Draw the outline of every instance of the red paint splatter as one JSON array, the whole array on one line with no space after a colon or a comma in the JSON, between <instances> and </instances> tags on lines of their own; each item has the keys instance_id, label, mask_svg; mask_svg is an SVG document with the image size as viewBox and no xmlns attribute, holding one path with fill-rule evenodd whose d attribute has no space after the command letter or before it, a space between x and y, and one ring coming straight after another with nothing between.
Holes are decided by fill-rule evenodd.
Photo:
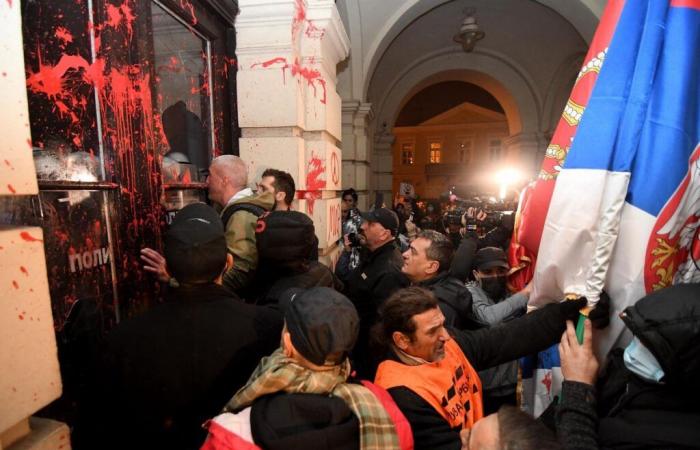
<instances>
[{"instance_id":1,"label":"red paint splatter","mask_svg":"<svg viewBox=\"0 0 700 450\"><path fill-rule=\"evenodd\" d=\"M121 6L118 7L111 4L107 4L107 13L108 19L105 23L105 25L118 29L122 24L127 28L128 38L131 41L133 33L133 24L135 17L130 6L129 7L128 2L124 2Z\"/></svg>"},{"instance_id":2,"label":"red paint splatter","mask_svg":"<svg viewBox=\"0 0 700 450\"><path fill-rule=\"evenodd\" d=\"M308 191L321 190L326 187L326 181L319 178L325 171L325 167L320 159L312 154L312 156L308 164L307 170L306 183L306 187Z\"/></svg>"},{"instance_id":3,"label":"red paint splatter","mask_svg":"<svg viewBox=\"0 0 700 450\"><path fill-rule=\"evenodd\" d=\"M20 271L27 276L29 275L28 271L24 266L20 266Z\"/></svg>"},{"instance_id":4,"label":"red paint splatter","mask_svg":"<svg viewBox=\"0 0 700 450\"><path fill-rule=\"evenodd\" d=\"M27 78L27 87L35 92L45 94L51 99L55 99L59 96L70 96L64 91L63 80L64 75L71 69L87 69L91 66L83 57L76 55L63 55L59 61L55 66L44 65L39 53L39 72L31 73Z\"/></svg>"},{"instance_id":5,"label":"red paint splatter","mask_svg":"<svg viewBox=\"0 0 700 450\"><path fill-rule=\"evenodd\" d=\"M27 139L27 143L28 145L30 150L33 150L33 144L31 138L29 138Z\"/></svg>"},{"instance_id":6,"label":"red paint splatter","mask_svg":"<svg viewBox=\"0 0 700 450\"><path fill-rule=\"evenodd\" d=\"M7 184L7 187L9 191L13 194L16 194L16 191L12 184Z\"/></svg>"},{"instance_id":7,"label":"red paint splatter","mask_svg":"<svg viewBox=\"0 0 700 450\"><path fill-rule=\"evenodd\" d=\"M252 69L259 65L263 68L267 68L275 64L283 63L282 69L284 82L286 82L285 75L287 68L290 68L292 77L300 77L306 80L308 85L312 87L314 92L315 97L317 93L316 88L316 82L323 88L323 94L320 100L322 104L326 104L327 96L326 82L323 78L319 70L301 65L297 58L295 61L290 67L286 59L282 57L277 57L270 60L259 63L254 63L249 67Z\"/></svg>"},{"instance_id":8,"label":"red paint splatter","mask_svg":"<svg viewBox=\"0 0 700 450\"><path fill-rule=\"evenodd\" d=\"M192 25L197 25L198 21L195 14L194 8L192 4L189 0L180 0L180 4L181 8L189 11L190 15L191 15Z\"/></svg>"},{"instance_id":9,"label":"red paint splatter","mask_svg":"<svg viewBox=\"0 0 700 450\"><path fill-rule=\"evenodd\" d=\"M288 66L286 58L281 57L277 57L270 60L260 63L256 63L251 65L251 69L257 66L262 66L263 68L267 68L272 65L275 64L279 63L283 63L285 64L283 68L289 67Z\"/></svg>"},{"instance_id":10,"label":"red paint splatter","mask_svg":"<svg viewBox=\"0 0 700 450\"><path fill-rule=\"evenodd\" d=\"M10 8L12 8L12 0L7 0L7 2Z\"/></svg>"},{"instance_id":11,"label":"red paint splatter","mask_svg":"<svg viewBox=\"0 0 700 450\"><path fill-rule=\"evenodd\" d=\"M73 37L69 30L68 30L64 27L58 26L55 32L55 36L59 39L65 44L73 42Z\"/></svg>"},{"instance_id":12,"label":"red paint splatter","mask_svg":"<svg viewBox=\"0 0 700 450\"><path fill-rule=\"evenodd\" d=\"M5 165L11 168L12 168L12 166L10 162L6 159L4 159L4 161Z\"/></svg>"},{"instance_id":13,"label":"red paint splatter","mask_svg":"<svg viewBox=\"0 0 700 450\"><path fill-rule=\"evenodd\" d=\"M319 39L323 37L325 33L325 29L315 26L312 21L307 20L306 22L307 26L305 31L305 35L310 38Z\"/></svg>"},{"instance_id":14,"label":"red paint splatter","mask_svg":"<svg viewBox=\"0 0 700 450\"><path fill-rule=\"evenodd\" d=\"M35 238L36 237L31 236L28 232L24 231L20 233L20 237L24 240L28 242L43 242L43 240Z\"/></svg>"},{"instance_id":15,"label":"red paint splatter","mask_svg":"<svg viewBox=\"0 0 700 450\"><path fill-rule=\"evenodd\" d=\"M325 80L321 77L321 73L317 70L302 66L299 63L296 59L294 65L290 68L293 76L299 75L303 78L307 80L308 85L312 87L314 91L314 95L316 98L316 88L315 83L318 82L323 89L323 95L321 101L322 105L326 103L326 84Z\"/></svg>"},{"instance_id":16,"label":"red paint splatter","mask_svg":"<svg viewBox=\"0 0 700 450\"><path fill-rule=\"evenodd\" d=\"M19 283L18 285L17 281L13 280L12 283L12 284L15 289L19 289Z\"/></svg>"}]
</instances>

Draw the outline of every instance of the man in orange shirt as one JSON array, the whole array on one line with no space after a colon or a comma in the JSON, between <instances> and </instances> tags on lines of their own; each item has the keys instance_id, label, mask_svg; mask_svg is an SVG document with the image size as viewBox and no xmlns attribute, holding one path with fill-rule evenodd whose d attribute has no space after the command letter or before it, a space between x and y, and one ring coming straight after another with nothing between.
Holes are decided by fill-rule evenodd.
<instances>
[{"instance_id":1,"label":"man in orange shirt","mask_svg":"<svg viewBox=\"0 0 700 450\"><path fill-rule=\"evenodd\" d=\"M387 300L380 310L380 320L374 331L375 342L386 352L387 358L378 367L375 383L388 391L411 424L416 449L461 449L460 431L471 428L483 415L481 383L477 371L481 370L543 350L559 340L566 326L566 320L576 320L580 308L586 306L586 299L581 299L552 304L525 316L495 327L473 331L447 330L444 325L444 317L433 294L423 288L411 287L398 291Z\"/></svg>"}]
</instances>

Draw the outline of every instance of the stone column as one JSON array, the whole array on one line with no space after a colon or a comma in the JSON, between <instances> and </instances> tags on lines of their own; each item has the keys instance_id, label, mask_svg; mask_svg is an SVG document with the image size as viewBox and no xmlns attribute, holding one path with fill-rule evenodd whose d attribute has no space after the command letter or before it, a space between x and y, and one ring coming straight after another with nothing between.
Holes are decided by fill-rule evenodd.
<instances>
[{"instance_id":1,"label":"stone column","mask_svg":"<svg viewBox=\"0 0 700 450\"><path fill-rule=\"evenodd\" d=\"M0 333L0 449L7 448L37 449L41 448L70 449L69 430L65 424L45 419L35 419L30 416L60 396L62 389L49 293L42 229L38 227L0 227ZM3 62L3 75L0 79L0 99L4 106L0 111L0 134L4 137L0 146L0 197L0 203L13 201L13 197L38 195L38 186L33 160L27 101L20 12L20 2L2 2L0 6L0 58Z\"/></svg>"},{"instance_id":2,"label":"stone column","mask_svg":"<svg viewBox=\"0 0 700 450\"><path fill-rule=\"evenodd\" d=\"M531 132L527 133L518 133L503 140L503 147L506 156L504 160L506 163L519 168L523 171L526 177L536 176L539 171L546 147L548 143L544 134L537 132Z\"/></svg>"},{"instance_id":3,"label":"stone column","mask_svg":"<svg viewBox=\"0 0 700 450\"><path fill-rule=\"evenodd\" d=\"M395 140L395 136L385 129L378 132L374 137L373 162L373 181L374 193L378 192L382 193L384 202L390 209L393 205L392 180L393 180L392 165L393 158L392 147ZM375 201L373 196L370 202Z\"/></svg>"},{"instance_id":4,"label":"stone column","mask_svg":"<svg viewBox=\"0 0 700 450\"><path fill-rule=\"evenodd\" d=\"M265 169L271 167L289 172L295 180L297 191L295 209L307 213L314 221L319 242L319 252L322 262L333 266L341 250L336 244L340 236L340 200L336 194L341 187L341 153L338 145L341 138L341 100L336 91L336 64L349 55L349 41L334 2L330 0L240 0L240 13L237 19L238 93L238 112L242 136L240 140L240 156L248 163L252 181L258 180Z\"/></svg>"},{"instance_id":5,"label":"stone column","mask_svg":"<svg viewBox=\"0 0 700 450\"><path fill-rule=\"evenodd\" d=\"M358 207L363 211L367 209L369 205L370 173L370 143L367 130L369 122L374 115L370 104L354 100L352 101L343 101L342 110L342 120L343 188L354 188L358 193Z\"/></svg>"}]
</instances>

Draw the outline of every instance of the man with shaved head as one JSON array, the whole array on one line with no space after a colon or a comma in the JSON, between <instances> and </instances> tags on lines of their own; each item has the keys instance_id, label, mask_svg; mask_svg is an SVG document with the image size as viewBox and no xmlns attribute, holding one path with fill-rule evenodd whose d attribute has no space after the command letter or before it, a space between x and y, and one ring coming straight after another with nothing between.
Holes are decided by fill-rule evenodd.
<instances>
[{"instance_id":1,"label":"man with shaved head","mask_svg":"<svg viewBox=\"0 0 700 450\"><path fill-rule=\"evenodd\" d=\"M255 229L258 217L273 207L275 197L268 191L257 195L248 187L248 171L246 163L238 156L230 155L223 155L213 159L210 165L207 180L208 195L210 200L221 208L221 217L225 227L225 235L228 252L233 256L233 266L224 274L223 285L227 290L245 297L244 290L252 280L258 263ZM144 269L156 273L161 281L169 281L171 277L166 270L164 258L154 250L146 248L142 250L142 258L145 262Z\"/></svg>"}]
</instances>

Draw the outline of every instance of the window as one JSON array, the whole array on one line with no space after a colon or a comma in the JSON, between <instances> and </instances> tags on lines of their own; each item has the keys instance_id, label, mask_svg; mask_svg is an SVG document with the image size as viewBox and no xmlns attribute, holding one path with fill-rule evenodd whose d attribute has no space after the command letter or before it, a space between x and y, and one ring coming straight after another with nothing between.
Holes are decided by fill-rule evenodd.
<instances>
[{"instance_id":1,"label":"window","mask_svg":"<svg viewBox=\"0 0 700 450\"><path fill-rule=\"evenodd\" d=\"M502 149L501 148L501 139L493 139L489 141L489 151L490 161L495 162L500 160L502 155L501 154Z\"/></svg>"},{"instance_id":2,"label":"window","mask_svg":"<svg viewBox=\"0 0 700 450\"><path fill-rule=\"evenodd\" d=\"M413 143L403 143L401 146L401 157L402 165L414 165L414 152Z\"/></svg>"},{"instance_id":3,"label":"window","mask_svg":"<svg viewBox=\"0 0 700 450\"><path fill-rule=\"evenodd\" d=\"M430 143L429 152L429 162L433 164L437 164L441 162L441 157L442 143L434 141Z\"/></svg>"},{"instance_id":4,"label":"window","mask_svg":"<svg viewBox=\"0 0 700 450\"><path fill-rule=\"evenodd\" d=\"M471 160L472 154L473 144L473 140L470 138L463 138L458 140L457 149L458 151L459 163L464 164L469 164Z\"/></svg>"}]
</instances>

